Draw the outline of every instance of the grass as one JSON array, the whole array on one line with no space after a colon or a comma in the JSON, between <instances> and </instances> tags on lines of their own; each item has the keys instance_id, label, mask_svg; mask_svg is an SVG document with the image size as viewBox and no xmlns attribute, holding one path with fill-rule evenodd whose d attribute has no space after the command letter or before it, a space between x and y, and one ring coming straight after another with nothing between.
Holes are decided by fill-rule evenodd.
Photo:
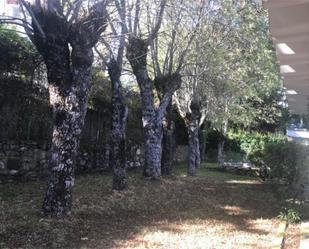
<instances>
[{"instance_id":1,"label":"grass","mask_svg":"<svg viewBox=\"0 0 309 249\"><path fill-rule=\"evenodd\" d=\"M73 213L70 217L61 220L45 218L40 214L40 208L45 186L45 182L11 183L0 185L0 248L84 248L113 248L118 249L133 248L137 249L152 248L186 248L190 249L205 248L243 248L269 248L275 237L275 232L280 222L277 217L281 207L269 184L264 184L252 177L242 176L207 169L203 166L196 177L187 177L185 167L181 166L174 169L174 175L157 182L147 181L140 176L140 172L133 171L129 173L129 189L124 192L111 191L111 175L86 175L77 177L75 188Z\"/></svg>"}]
</instances>

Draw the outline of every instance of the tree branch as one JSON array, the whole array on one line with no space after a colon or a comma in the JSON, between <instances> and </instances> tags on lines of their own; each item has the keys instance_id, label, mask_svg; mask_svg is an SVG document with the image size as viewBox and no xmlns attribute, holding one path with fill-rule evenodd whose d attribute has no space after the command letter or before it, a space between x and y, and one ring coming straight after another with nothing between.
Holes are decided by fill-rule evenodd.
<instances>
[{"instance_id":1,"label":"tree branch","mask_svg":"<svg viewBox=\"0 0 309 249\"><path fill-rule=\"evenodd\" d=\"M101 52L100 52L96 46L94 48L95 51L106 66L108 66L108 62Z\"/></svg>"},{"instance_id":2,"label":"tree branch","mask_svg":"<svg viewBox=\"0 0 309 249\"><path fill-rule=\"evenodd\" d=\"M102 0L91 7L89 15L84 19L76 23L74 26L77 30L81 27L85 33L88 34L87 39L88 44L85 45L88 46L92 47L96 44L99 39L100 35L106 28L108 21L108 17L107 6L110 0Z\"/></svg>"},{"instance_id":3,"label":"tree branch","mask_svg":"<svg viewBox=\"0 0 309 249\"><path fill-rule=\"evenodd\" d=\"M137 30L139 21L140 7L140 0L136 0L135 7L135 15L134 20L133 33L136 37L137 35Z\"/></svg>"},{"instance_id":4,"label":"tree branch","mask_svg":"<svg viewBox=\"0 0 309 249\"><path fill-rule=\"evenodd\" d=\"M161 0L160 5L160 9L158 14L156 18L156 22L152 30L147 39L146 44L150 45L151 43L154 39L156 37L161 25L163 17L164 11L166 4L166 0Z\"/></svg>"},{"instance_id":5,"label":"tree branch","mask_svg":"<svg viewBox=\"0 0 309 249\"><path fill-rule=\"evenodd\" d=\"M159 107L157 111L157 121L160 122L163 120L166 109L170 102L172 97L175 92L180 86L181 82L181 78L179 74L178 75L177 73L170 76L168 84L165 84L169 87L164 93L160 103Z\"/></svg>"},{"instance_id":6,"label":"tree branch","mask_svg":"<svg viewBox=\"0 0 309 249\"><path fill-rule=\"evenodd\" d=\"M21 4L22 5L23 5L28 12L31 17L34 24L38 30L43 39L46 39L46 36L42 28L33 12L28 3L24 0L19 0ZM39 6L38 6L39 8L41 7Z\"/></svg>"}]
</instances>

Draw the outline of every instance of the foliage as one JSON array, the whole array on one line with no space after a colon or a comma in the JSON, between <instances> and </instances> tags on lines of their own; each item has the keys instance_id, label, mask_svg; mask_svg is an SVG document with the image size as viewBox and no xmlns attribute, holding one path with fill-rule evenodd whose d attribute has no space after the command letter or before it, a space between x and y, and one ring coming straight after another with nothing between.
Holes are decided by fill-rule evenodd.
<instances>
[{"instance_id":1,"label":"foliage","mask_svg":"<svg viewBox=\"0 0 309 249\"><path fill-rule=\"evenodd\" d=\"M278 216L278 218L289 223L297 223L301 220L299 212L291 208L289 209L285 209L285 210L280 212Z\"/></svg>"},{"instance_id":2,"label":"foliage","mask_svg":"<svg viewBox=\"0 0 309 249\"><path fill-rule=\"evenodd\" d=\"M294 183L298 178L303 168L306 166L307 160L308 149L304 146L295 142L287 141L286 136L268 133L249 132L239 131L237 132L228 132L228 138L238 145L241 150L245 154L245 158L257 166L267 170L267 174L271 177L280 179L290 184Z\"/></svg>"},{"instance_id":3,"label":"foliage","mask_svg":"<svg viewBox=\"0 0 309 249\"><path fill-rule=\"evenodd\" d=\"M187 107L191 105L187 103L194 99L199 105L201 114L201 124L204 118L211 121L212 127L225 137L228 127L236 127L242 129L273 132L285 128L287 122L285 113L286 109L281 105L283 97L282 82L276 60L275 50L270 35L267 13L259 1L243 1L236 3L232 1L215 1L208 6L208 12L199 31L194 40L187 59L188 63L183 71L183 80L181 89L176 93L176 101Z\"/></svg>"},{"instance_id":4,"label":"foliage","mask_svg":"<svg viewBox=\"0 0 309 249\"><path fill-rule=\"evenodd\" d=\"M0 84L0 139L25 140L35 140L33 141L49 140L51 136L51 130L52 126L51 121L52 113L49 105L48 104L48 96L45 89L26 80L10 76L12 77L6 77L1 79Z\"/></svg>"},{"instance_id":5,"label":"foliage","mask_svg":"<svg viewBox=\"0 0 309 249\"><path fill-rule=\"evenodd\" d=\"M282 107L281 102L282 98L282 94L276 89L272 89L268 95L260 93L257 95L246 99L245 102L244 108L246 111L246 115L250 115L250 112L254 111L255 112L248 126L253 130L265 132L274 132L279 129L285 130L287 120L285 120L286 114L287 109Z\"/></svg>"},{"instance_id":6,"label":"foliage","mask_svg":"<svg viewBox=\"0 0 309 249\"><path fill-rule=\"evenodd\" d=\"M50 119L52 114L48 104L48 95L45 83L45 70L41 63L40 57L31 42L25 37L20 36L20 34L11 27L0 25L0 116L0 139L6 139L35 140L37 141L50 139L51 131L51 124Z\"/></svg>"},{"instance_id":7,"label":"foliage","mask_svg":"<svg viewBox=\"0 0 309 249\"><path fill-rule=\"evenodd\" d=\"M261 159L265 165L267 165L270 169L270 176L273 177L279 178L286 181L288 184L292 184L297 180L300 175L302 171L307 165L308 161L307 162L308 148L303 145L290 141L280 141L274 142L265 145L264 151L262 152Z\"/></svg>"},{"instance_id":8,"label":"foliage","mask_svg":"<svg viewBox=\"0 0 309 249\"><path fill-rule=\"evenodd\" d=\"M265 148L269 143L277 143L284 142L286 141L286 137L281 135L266 133L265 134L256 132L251 132L240 131L236 132L230 131L228 134L228 138L236 143L239 147L245 154L246 159L255 164L258 166L262 166L263 165L262 158Z\"/></svg>"},{"instance_id":9,"label":"foliage","mask_svg":"<svg viewBox=\"0 0 309 249\"><path fill-rule=\"evenodd\" d=\"M20 73L28 75L31 75L38 64L40 60L40 58L37 52L30 41L26 38L21 36L14 30L8 29L4 26L0 26L0 55L1 53L0 62L0 70L1 74L10 72L11 73Z\"/></svg>"},{"instance_id":10,"label":"foliage","mask_svg":"<svg viewBox=\"0 0 309 249\"><path fill-rule=\"evenodd\" d=\"M91 76L92 78L91 83L92 81L92 86L89 95L89 101L88 105L90 109L93 109L101 112L105 112L109 109L111 101L111 84L108 78L108 77L103 70L99 67L93 67Z\"/></svg>"}]
</instances>

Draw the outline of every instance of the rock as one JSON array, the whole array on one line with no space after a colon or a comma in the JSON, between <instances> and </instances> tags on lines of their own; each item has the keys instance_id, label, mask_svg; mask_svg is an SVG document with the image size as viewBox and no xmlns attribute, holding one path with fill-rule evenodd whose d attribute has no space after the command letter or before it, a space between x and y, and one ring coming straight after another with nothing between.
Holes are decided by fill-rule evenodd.
<instances>
[{"instance_id":1,"label":"rock","mask_svg":"<svg viewBox=\"0 0 309 249\"><path fill-rule=\"evenodd\" d=\"M0 171L0 175L4 175L5 176L9 174L9 170L5 169L1 169Z\"/></svg>"},{"instance_id":2,"label":"rock","mask_svg":"<svg viewBox=\"0 0 309 249\"><path fill-rule=\"evenodd\" d=\"M6 169L6 165L4 161L0 160L0 170L2 170Z\"/></svg>"},{"instance_id":3,"label":"rock","mask_svg":"<svg viewBox=\"0 0 309 249\"><path fill-rule=\"evenodd\" d=\"M28 149L24 146L19 148L19 152L23 152L27 150Z\"/></svg>"},{"instance_id":4,"label":"rock","mask_svg":"<svg viewBox=\"0 0 309 249\"><path fill-rule=\"evenodd\" d=\"M7 164L7 168L11 170L20 170L18 169L22 168L22 163L20 158L8 158Z\"/></svg>"},{"instance_id":5,"label":"rock","mask_svg":"<svg viewBox=\"0 0 309 249\"><path fill-rule=\"evenodd\" d=\"M10 170L9 173L9 175L13 176L18 175L19 171L17 170Z\"/></svg>"},{"instance_id":6,"label":"rock","mask_svg":"<svg viewBox=\"0 0 309 249\"><path fill-rule=\"evenodd\" d=\"M28 172L25 176L25 178L29 180L33 180L37 178L38 176L36 173L36 172L31 171L33 172Z\"/></svg>"}]
</instances>

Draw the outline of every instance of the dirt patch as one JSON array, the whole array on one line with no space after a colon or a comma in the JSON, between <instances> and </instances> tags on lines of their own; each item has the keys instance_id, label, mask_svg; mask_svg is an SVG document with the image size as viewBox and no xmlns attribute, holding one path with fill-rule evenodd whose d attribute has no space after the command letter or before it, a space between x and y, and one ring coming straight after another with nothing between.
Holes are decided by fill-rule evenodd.
<instances>
[{"instance_id":1,"label":"dirt patch","mask_svg":"<svg viewBox=\"0 0 309 249\"><path fill-rule=\"evenodd\" d=\"M283 248L281 249L299 249L300 245L300 225L298 224L289 224L289 225L285 234L285 238Z\"/></svg>"}]
</instances>

